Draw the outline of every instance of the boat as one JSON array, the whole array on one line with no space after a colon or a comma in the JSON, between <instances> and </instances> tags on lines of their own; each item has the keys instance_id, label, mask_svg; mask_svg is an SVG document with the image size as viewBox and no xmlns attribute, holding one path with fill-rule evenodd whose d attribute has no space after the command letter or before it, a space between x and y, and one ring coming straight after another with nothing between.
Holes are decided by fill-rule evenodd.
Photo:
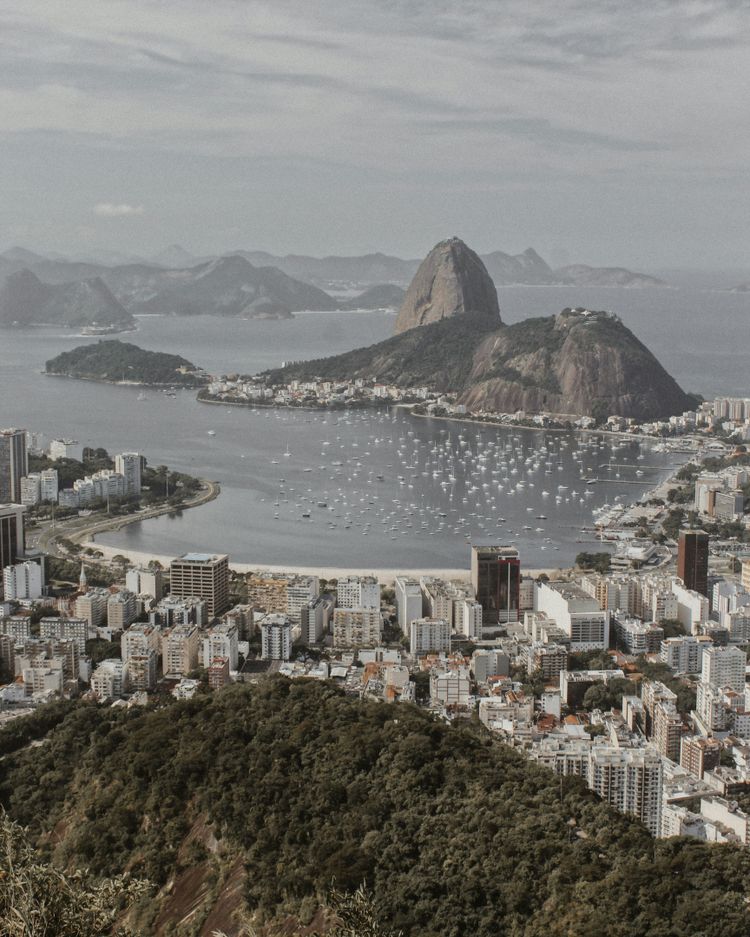
<instances>
[{"instance_id":1,"label":"boat","mask_svg":"<svg viewBox=\"0 0 750 937\"><path fill-rule=\"evenodd\" d=\"M207 435L212 436L212 437L216 435L216 431L214 430L208 430L207 433Z\"/></svg>"}]
</instances>

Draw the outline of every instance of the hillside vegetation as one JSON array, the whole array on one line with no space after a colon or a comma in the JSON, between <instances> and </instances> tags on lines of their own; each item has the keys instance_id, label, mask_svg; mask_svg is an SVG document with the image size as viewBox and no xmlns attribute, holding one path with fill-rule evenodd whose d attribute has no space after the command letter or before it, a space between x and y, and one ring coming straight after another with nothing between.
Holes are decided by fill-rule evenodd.
<instances>
[{"instance_id":1,"label":"hillside vegetation","mask_svg":"<svg viewBox=\"0 0 750 937\"><path fill-rule=\"evenodd\" d=\"M146 350L135 345L117 340L107 340L77 347L61 354L46 362L46 372L50 374L111 382L134 382L149 385L164 385L194 387L207 383L208 378L189 361L178 355Z\"/></svg>"},{"instance_id":2,"label":"hillside vegetation","mask_svg":"<svg viewBox=\"0 0 750 937\"><path fill-rule=\"evenodd\" d=\"M691 840L653 841L644 827L604 806L575 778L560 779L489 737L477 725L447 726L414 707L355 702L328 684L273 678L254 688L237 685L215 694L156 708L120 710L82 703L69 711L59 706L48 720L36 716L32 726L0 729L0 801L58 863L73 863L108 877L124 870L167 887L140 910L139 934L208 934L219 910L228 908L226 882L231 879L242 903L265 919L292 914L310 919L331 887L351 893L363 883L372 891L375 912L384 926L414 937L567 937L571 934L614 937L745 937L750 930L747 899L750 853L739 848L707 845ZM46 743L18 749L36 737Z\"/></svg>"},{"instance_id":3,"label":"hillside vegetation","mask_svg":"<svg viewBox=\"0 0 750 937\"><path fill-rule=\"evenodd\" d=\"M319 377L325 380L341 380L359 378L371 378L401 386L430 386L439 390L460 392L465 386L471 371L475 351L481 341L493 328L482 315L467 313L457 318L450 318L401 333L374 345L326 358L296 363L268 372L266 376L272 382L288 382L295 379L310 380Z\"/></svg>"}]
</instances>

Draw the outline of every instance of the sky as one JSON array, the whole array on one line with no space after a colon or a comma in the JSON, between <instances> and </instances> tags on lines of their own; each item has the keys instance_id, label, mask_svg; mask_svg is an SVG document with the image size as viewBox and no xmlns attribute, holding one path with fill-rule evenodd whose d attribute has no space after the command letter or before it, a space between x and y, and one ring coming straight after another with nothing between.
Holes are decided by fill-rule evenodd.
<instances>
[{"instance_id":1,"label":"sky","mask_svg":"<svg viewBox=\"0 0 750 937\"><path fill-rule=\"evenodd\" d=\"M176 241L195 254L262 248L276 253L355 254L379 250L405 257L422 257L437 240L456 234L477 250L519 252L531 245L551 262L623 265L641 269L750 267L748 156L750 149L750 6L746 0L336 0L169 0L0 0L0 248L16 245L71 255L104 248L148 257Z\"/></svg>"}]
</instances>

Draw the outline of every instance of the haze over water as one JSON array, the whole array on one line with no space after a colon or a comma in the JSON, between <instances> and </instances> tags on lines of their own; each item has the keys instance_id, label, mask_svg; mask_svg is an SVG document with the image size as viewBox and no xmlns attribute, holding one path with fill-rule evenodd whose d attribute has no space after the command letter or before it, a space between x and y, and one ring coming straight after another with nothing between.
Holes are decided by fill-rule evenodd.
<instances>
[{"instance_id":1,"label":"haze over water","mask_svg":"<svg viewBox=\"0 0 750 937\"><path fill-rule=\"evenodd\" d=\"M4 331L0 345L0 399L3 425L20 425L53 436L68 435L115 452L135 448L152 462L221 481L220 499L198 509L130 526L101 538L102 543L161 554L179 553L191 548L228 552L236 562L363 568L446 568L467 566L467 538L517 542L526 566L566 566L582 548L581 524L590 525L592 508L615 499L633 500L666 474L675 458L644 448L632 441L612 454L609 439L595 453L584 452L585 473L605 479L579 504L585 484L573 455L579 441L572 435L510 430L411 417L401 411L345 414L280 410L257 411L196 403L192 391L170 398L148 389L147 400L138 401L138 389L43 377L44 360L85 340L57 330ZM747 354L744 347L750 309L750 296L683 290L520 288L500 289L501 309L505 322L556 312L568 304L615 310L685 388L706 394L747 394ZM121 336L144 347L178 353L213 372L254 372L289 360L318 357L378 341L392 332L394 317L384 312L300 314L291 321L242 321L207 318L140 318L138 332ZM500 450L517 465L512 496L491 474ZM547 475L542 455L525 460L544 445L554 457L553 475ZM486 476L471 476L481 452L485 452ZM516 490L519 478L530 484Z\"/></svg>"}]
</instances>

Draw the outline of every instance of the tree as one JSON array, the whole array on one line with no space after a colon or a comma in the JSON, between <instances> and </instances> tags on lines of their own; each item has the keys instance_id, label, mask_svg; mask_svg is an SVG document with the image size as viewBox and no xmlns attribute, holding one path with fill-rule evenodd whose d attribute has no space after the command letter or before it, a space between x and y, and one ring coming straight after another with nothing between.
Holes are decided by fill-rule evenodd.
<instances>
[{"instance_id":1,"label":"tree","mask_svg":"<svg viewBox=\"0 0 750 937\"><path fill-rule=\"evenodd\" d=\"M583 570L594 570L605 575L610 569L611 565L611 554L607 552L581 552L576 556L575 563L576 567Z\"/></svg>"},{"instance_id":2,"label":"tree","mask_svg":"<svg viewBox=\"0 0 750 937\"><path fill-rule=\"evenodd\" d=\"M0 818L0 931L4 937L88 937L111 932L119 917L148 889L146 883L132 880L125 876L99 880L85 872L65 873L42 861L30 845L23 830L3 814ZM124 937L130 931L118 926L116 934Z\"/></svg>"}]
</instances>

